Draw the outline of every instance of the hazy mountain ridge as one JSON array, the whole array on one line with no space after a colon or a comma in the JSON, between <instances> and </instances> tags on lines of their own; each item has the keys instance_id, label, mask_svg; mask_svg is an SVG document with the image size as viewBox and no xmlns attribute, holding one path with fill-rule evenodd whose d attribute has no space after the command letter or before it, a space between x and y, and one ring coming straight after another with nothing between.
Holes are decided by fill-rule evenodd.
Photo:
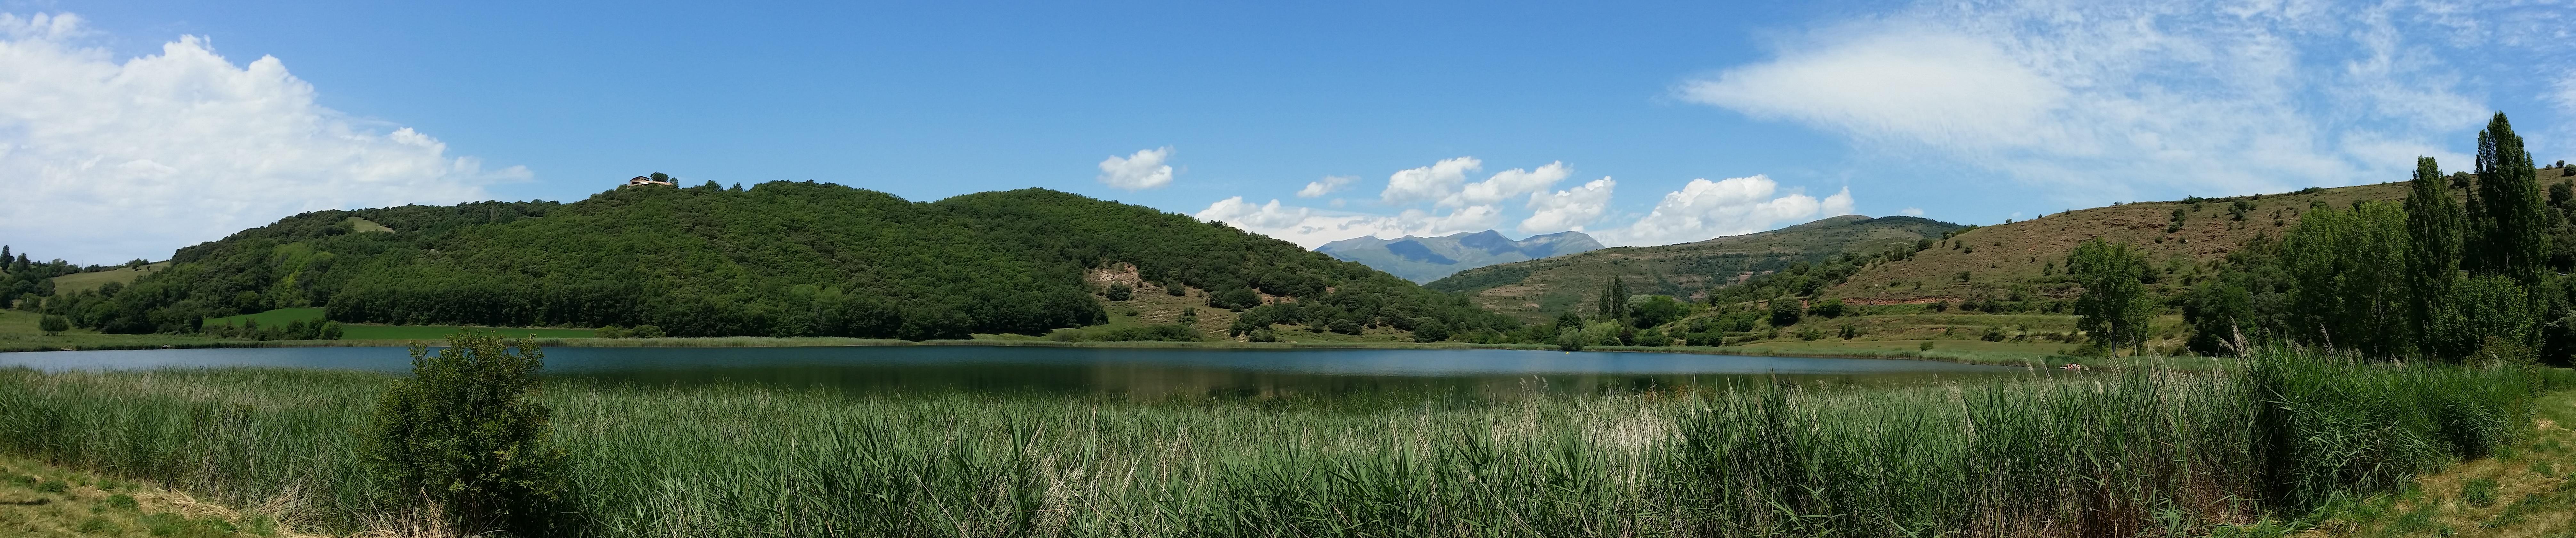
<instances>
[{"instance_id":1,"label":"hazy mountain ridge","mask_svg":"<svg viewBox=\"0 0 2576 538\"><path fill-rule=\"evenodd\" d=\"M1815 263L1838 254L1887 249L1939 236L1966 226L1916 217L1896 216L1874 218L1848 214L1767 231L1672 245L1604 248L1567 256L1495 265L1468 270L1425 284L1435 290L1468 293L1478 305L1531 320L1585 305L1611 276L1623 277L1634 292L1692 298L1711 286L1726 284L1752 274L1779 270L1798 262Z\"/></svg>"},{"instance_id":2,"label":"hazy mountain ridge","mask_svg":"<svg viewBox=\"0 0 2576 538\"><path fill-rule=\"evenodd\" d=\"M1586 234L1576 231L1539 235L1516 241L1508 239L1495 230L1434 237L1403 236L1392 240L1366 236L1327 243L1314 250L1343 260L1357 262L1418 283L1429 282L1465 270L1498 264L1546 258L1601 249L1603 245Z\"/></svg>"}]
</instances>

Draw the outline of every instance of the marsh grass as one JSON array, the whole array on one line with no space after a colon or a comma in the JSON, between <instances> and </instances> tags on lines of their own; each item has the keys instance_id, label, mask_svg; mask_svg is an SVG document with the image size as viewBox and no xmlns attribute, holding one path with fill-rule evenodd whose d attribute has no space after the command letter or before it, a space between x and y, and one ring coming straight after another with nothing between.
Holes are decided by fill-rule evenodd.
<instances>
[{"instance_id":1,"label":"marsh grass","mask_svg":"<svg viewBox=\"0 0 2576 538\"><path fill-rule=\"evenodd\" d=\"M555 380L542 396L557 411L555 439L575 464L565 518L587 536L1352 536L2153 535L2199 534L2356 495L2395 489L2411 476L2513 439L2528 416L2529 371L2365 364L2277 349L2239 369L2056 374L1892 388L1762 384L1699 390L1468 396L1449 394L1158 397L945 391L892 394L738 385L676 387ZM391 376L290 370L217 370L47 374L0 370L0 450L170 485L241 506L265 506L325 529L360 530L418 518L370 504L354 440L368 408Z\"/></svg>"}]
</instances>

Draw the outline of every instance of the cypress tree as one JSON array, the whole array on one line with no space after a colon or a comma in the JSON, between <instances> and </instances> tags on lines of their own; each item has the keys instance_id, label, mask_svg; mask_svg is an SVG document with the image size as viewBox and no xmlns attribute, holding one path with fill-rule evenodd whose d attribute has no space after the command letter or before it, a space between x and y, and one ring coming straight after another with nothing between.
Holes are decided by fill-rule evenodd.
<instances>
[{"instance_id":1,"label":"cypress tree","mask_svg":"<svg viewBox=\"0 0 2576 538\"><path fill-rule=\"evenodd\" d=\"M2411 326L2426 337L2416 340L2423 345L2420 352L2433 355L2455 355L2462 350L2445 349L2435 343L2442 340L2431 336L2432 328L2443 326L2444 304L2457 277L2463 251L2465 216L2457 200L2449 193L2447 181L2433 157L2419 157L2418 167L2410 183L2410 192L2404 203L2407 223L2409 246L2406 259L2408 278Z\"/></svg>"},{"instance_id":2,"label":"cypress tree","mask_svg":"<svg viewBox=\"0 0 2576 538\"><path fill-rule=\"evenodd\" d=\"M2521 138L2513 132L2505 115L2499 111L2479 134L2476 167L2476 196L2468 209L2471 235L2466 263L2471 273L2505 275L2528 287L2537 284L2547 252L2545 230L2548 224L2545 206L2532 162Z\"/></svg>"},{"instance_id":3,"label":"cypress tree","mask_svg":"<svg viewBox=\"0 0 2576 538\"><path fill-rule=\"evenodd\" d=\"M1621 278L1614 276L1608 282L1599 298L1598 311L1598 317L1603 320L1620 319L1625 318L1627 309L1626 305L1628 293Z\"/></svg>"}]
</instances>

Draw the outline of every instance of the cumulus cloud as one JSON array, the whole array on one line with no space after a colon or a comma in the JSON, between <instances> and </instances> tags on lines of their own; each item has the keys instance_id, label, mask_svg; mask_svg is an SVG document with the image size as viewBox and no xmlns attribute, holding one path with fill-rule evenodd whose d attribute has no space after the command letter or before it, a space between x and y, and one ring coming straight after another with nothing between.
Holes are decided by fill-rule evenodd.
<instances>
[{"instance_id":1,"label":"cumulus cloud","mask_svg":"<svg viewBox=\"0 0 2576 538\"><path fill-rule=\"evenodd\" d=\"M1101 172L1097 179L1102 183L1117 188L1131 191L1158 188L1168 185L1174 178L1173 167L1167 163L1174 150L1170 145L1158 148L1140 150L1127 157L1110 156L1097 165Z\"/></svg>"},{"instance_id":2,"label":"cumulus cloud","mask_svg":"<svg viewBox=\"0 0 2576 538\"><path fill-rule=\"evenodd\" d=\"M1920 217L1925 214L1924 210L1914 207L1909 207L1900 211L1901 214L1908 216Z\"/></svg>"},{"instance_id":3,"label":"cumulus cloud","mask_svg":"<svg viewBox=\"0 0 2576 538\"><path fill-rule=\"evenodd\" d=\"M1311 198L1320 197L1342 189L1357 180L1357 176L1327 176L1317 181L1310 182L1295 195L1302 198Z\"/></svg>"},{"instance_id":4,"label":"cumulus cloud","mask_svg":"<svg viewBox=\"0 0 2576 538\"><path fill-rule=\"evenodd\" d=\"M1598 236L1608 245L1657 245L1699 241L1722 236L1756 232L1821 217L1851 214L1854 202L1848 188L1822 199L1799 193L1780 195L1777 183L1765 175L1714 180L1693 179L1680 190L1666 194L1648 214L1626 227L1606 231Z\"/></svg>"},{"instance_id":5,"label":"cumulus cloud","mask_svg":"<svg viewBox=\"0 0 2576 538\"><path fill-rule=\"evenodd\" d=\"M1310 249L1332 241L1367 236L1390 238L1406 235L1433 236L1491 229L1501 223L1501 213L1491 206L1477 206L1441 214L1415 209L1406 210L1394 215L1377 215L1337 212L1297 206L1284 206L1276 199L1257 205L1237 196L1216 202L1194 215L1201 220L1223 222L1238 228L1294 243Z\"/></svg>"},{"instance_id":6,"label":"cumulus cloud","mask_svg":"<svg viewBox=\"0 0 2576 538\"><path fill-rule=\"evenodd\" d=\"M1441 200L1454 195L1465 181L1466 174L1481 169L1482 161L1472 157L1458 157L1439 161L1430 166L1404 170L1390 175L1388 185L1381 193L1381 201L1392 204Z\"/></svg>"},{"instance_id":7,"label":"cumulus cloud","mask_svg":"<svg viewBox=\"0 0 2576 538\"><path fill-rule=\"evenodd\" d=\"M1898 12L1848 19L1780 43L1775 57L1685 81L1674 88L1678 98L1842 135L1881 155L1951 162L2092 203L2150 195L2270 192L2311 185L2335 185L2403 179L2417 154L2441 156L2446 166L2464 167L2463 156L2440 148L2460 147L2489 111L2476 80L2525 78L2513 69L2566 64L2541 53L2512 68L2514 62L2446 62L2446 55L2510 49L2522 55L2559 40L2526 40L2528 45L2500 42L2497 36L2525 34L2499 26L2561 8L2388 2L2353 6L2307 2L1970 0L1927 0Z\"/></svg>"},{"instance_id":8,"label":"cumulus cloud","mask_svg":"<svg viewBox=\"0 0 2576 538\"><path fill-rule=\"evenodd\" d=\"M1498 173L1481 182L1464 185L1441 200L1439 205L1457 207L1493 204L1531 193L1543 191L1570 175L1571 170L1560 161L1542 166L1535 170L1513 169Z\"/></svg>"},{"instance_id":9,"label":"cumulus cloud","mask_svg":"<svg viewBox=\"0 0 2576 538\"><path fill-rule=\"evenodd\" d=\"M0 154L0 190L10 194L0 208L0 233L22 251L88 263L166 257L173 247L209 240L302 211L415 203L450 203L485 198L485 185L531 177L521 166L486 171L476 158L447 156L444 143L407 127L383 131L315 103L316 90L269 56L237 67L194 35L163 44L159 54L121 60L84 41L90 34L76 15L0 15L0 104Z\"/></svg>"},{"instance_id":10,"label":"cumulus cloud","mask_svg":"<svg viewBox=\"0 0 2576 538\"><path fill-rule=\"evenodd\" d=\"M1553 193L1532 193L1527 204L1534 214L1519 224L1518 230L1525 233L1549 233L1572 230L1581 231L1583 227L1604 214L1608 207L1615 182L1608 176L1574 188Z\"/></svg>"}]
</instances>

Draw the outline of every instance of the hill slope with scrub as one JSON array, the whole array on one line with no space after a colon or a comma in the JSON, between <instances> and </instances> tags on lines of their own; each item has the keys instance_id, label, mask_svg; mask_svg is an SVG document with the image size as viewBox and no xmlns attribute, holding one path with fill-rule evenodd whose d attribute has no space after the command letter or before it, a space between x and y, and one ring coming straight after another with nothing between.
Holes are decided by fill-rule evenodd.
<instances>
[{"instance_id":1,"label":"hill slope with scrub","mask_svg":"<svg viewBox=\"0 0 2576 538\"><path fill-rule=\"evenodd\" d=\"M1402 279L1269 238L1171 213L1043 189L980 193L925 203L833 184L770 182L753 187L620 188L575 203L494 202L307 213L176 252L172 264L123 286L50 298L44 308L106 332L187 332L204 318L317 305L339 322L580 327L654 325L676 336L846 336L918 339L965 337L972 333L1036 334L1108 321L1107 296L1136 292L1134 286L1106 286L1087 276L1111 266L1129 270L1156 290L1195 291L1204 304L1238 311L1275 301L1296 301L1374 326L1427 317L1455 326L1508 328L1510 321Z\"/></svg>"}]
</instances>

